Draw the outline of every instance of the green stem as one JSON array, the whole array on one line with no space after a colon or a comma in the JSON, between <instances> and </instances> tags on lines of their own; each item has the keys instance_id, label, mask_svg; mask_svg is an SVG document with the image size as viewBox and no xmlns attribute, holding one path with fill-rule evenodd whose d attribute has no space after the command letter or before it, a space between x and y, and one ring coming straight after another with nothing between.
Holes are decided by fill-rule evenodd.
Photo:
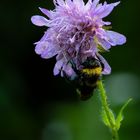
<instances>
[{"instance_id":1,"label":"green stem","mask_svg":"<svg viewBox=\"0 0 140 140\"><path fill-rule=\"evenodd\" d=\"M114 118L112 117L111 110L109 107L109 105L107 101L107 97L105 89L104 89L102 81L100 80L98 83L98 85L100 92L101 99L102 107L106 114L106 116L109 122L112 134L112 140L119 140L119 138L117 130L115 126Z\"/></svg>"},{"instance_id":2,"label":"green stem","mask_svg":"<svg viewBox=\"0 0 140 140\"><path fill-rule=\"evenodd\" d=\"M116 130L112 130L112 140L119 140L119 138L118 131Z\"/></svg>"}]
</instances>

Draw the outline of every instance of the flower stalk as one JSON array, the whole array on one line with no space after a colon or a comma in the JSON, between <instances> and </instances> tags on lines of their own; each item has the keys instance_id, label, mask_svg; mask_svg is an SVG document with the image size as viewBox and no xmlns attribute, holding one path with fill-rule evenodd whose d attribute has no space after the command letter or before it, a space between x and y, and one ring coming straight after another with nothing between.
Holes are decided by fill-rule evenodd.
<instances>
[{"instance_id":1,"label":"flower stalk","mask_svg":"<svg viewBox=\"0 0 140 140\"><path fill-rule=\"evenodd\" d=\"M112 140L119 140L118 130L116 129L115 124L114 116L110 108L109 109L109 105L107 101L107 97L105 89L104 89L102 81L100 80L98 83L98 88L99 86L101 100L102 108L103 111L105 116L102 117L105 117L106 115L106 119L107 119L109 124L107 125L110 127L112 134Z\"/></svg>"},{"instance_id":2,"label":"flower stalk","mask_svg":"<svg viewBox=\"0 0 140 140\"><path fill-rule=\"evenodd\" d=\"M131 98L123 105L118 114L115 118L115 116L112 110L111 110L107 101L107 97L106 92L103 85L102 81L100 81L102 80L98 81L98 87L100 91L101 102L102 108L102 119L105 125L111 130L112 136L112 140L119 140L118 129L119 131L121 124L122 119L123 121L123 112L126 107L132 99Z\"/></svg>"},{"instance_id":3,"label":"flower stalk","mask_svg":"<svg viewBox=\"0 0 140 140\"><path fill-rule=\"evenodd\" d=\"M113 130L112 133L112 140L119 140L118 130L117 132L117 130Z\"/></svg>"}]
</instances>

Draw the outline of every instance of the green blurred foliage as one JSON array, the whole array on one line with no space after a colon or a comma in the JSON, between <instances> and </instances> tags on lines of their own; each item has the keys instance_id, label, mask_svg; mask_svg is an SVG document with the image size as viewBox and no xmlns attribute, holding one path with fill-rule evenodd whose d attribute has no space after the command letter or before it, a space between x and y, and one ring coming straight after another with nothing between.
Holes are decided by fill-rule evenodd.
<instances>
[{"instance_id":1,"label":"green blurred foliage","mask_svg":"<svg viewBox=\"0 0 140 140\"><path fill-rule=\"evenodd\" d=\"M54 7L52 1L40 0L39 1L27 0L22 1L14 0L10 1L6 0L1 0L0 9L0 18L1 24L0 28L1 34L0 41L1 39L0 50L0 139L3 140L94 140L108 140L111 138L108 130L103 124L101 120L101 108L97 91L90 100L83 102L78 100L74 87L59 77L54 77L52 71L56 59L44 60L35 54L33 43L39 40L46 28L35 27L30 21L30 17L35 14L42 14L36 7L45 7L52 10ZM127 37L127 43L123 46L113 47L110 52L105 54L104 55L109 62L112 68L112 74L109 76L103 77L106 87L110 104L117 114L121 106L128 98L132 97L133 101L128 106L124 113L124 119L120 131L119 130L121 140L125 139L129 140L136 139L140 139L139 129L140 131L140 113L139 109L140 103L140 65L139 61L140 59L139 34L140 30L139 26L140 18L138 18L140 1L138 0L133 1L131 0L122 0L120 5L114 9L111 15L106 18L106 20L112 21L113 30L117 31L126 35ZM112 0L108 0L108 2L115 2Z\"/></svg>"}]
</instances>

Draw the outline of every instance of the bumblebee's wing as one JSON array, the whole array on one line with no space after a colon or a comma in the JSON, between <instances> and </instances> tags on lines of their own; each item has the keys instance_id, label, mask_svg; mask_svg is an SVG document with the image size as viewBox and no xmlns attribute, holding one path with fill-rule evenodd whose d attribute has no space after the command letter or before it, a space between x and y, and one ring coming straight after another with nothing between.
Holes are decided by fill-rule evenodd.
<instances>
[{"instance_id":1,"label":"bumblebee's wing","mask_svg":"<svg viewBox=\"0 0 140 140\"><path fill-rule=\"evenodd\" d=\"M104 67L102 74L106 74L106 75L111 73L111 68L107 61L98 53L97 52L97 56L99 60L103 63Z\"/></svg>"}]
</instances>

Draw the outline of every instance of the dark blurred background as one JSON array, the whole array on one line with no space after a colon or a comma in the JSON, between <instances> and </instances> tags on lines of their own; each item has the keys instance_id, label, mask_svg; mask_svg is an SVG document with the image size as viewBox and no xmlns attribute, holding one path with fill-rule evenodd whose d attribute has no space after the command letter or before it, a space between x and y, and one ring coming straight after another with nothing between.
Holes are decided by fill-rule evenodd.
<instances>
[{"instance_id":1,"label":"dark blurred background","mask_svg":"<svg viewBox=\"0 0 140 140\"><path fill-rule=\"evenodd\" d=\"M36 55L34 51L34 47L33 43L37 41L42 37L43 33L46 29L45 27L40 28L33 25L30 20L31 16L36 14L40 15L41 13L38 9L38 7L43 7L49 9L53 9L54 7L53 2L48 0L26 0L22 1L14 0L10 1L6 0L1 0L0 5L0 29L1 35L0 40L0 140L94 140L107 140L111 139L109 131L102 123L100 115L101 109L98 92L97 91L90 100L84 102L79 100L74 87L67 82L63 78L53 76L53 69L55 62L54 58L47 60L41 59L40 56ZM140 26L139 10L140 0L131 1L133 0L122 0L120 5L114 9L111 15L106 18L106 20L112 21L113 30L125 34L127 38L127 42L125 45L112 48L110 53L103 54L108 61L112 68L112 75L103 77L108 94L109 102L116 113L117 113L122 104L129 98L132 96L133 100L129 105L125 111L122 126L119 132L121 140L131 140L135 138L136 140L140 139L140 79L140 49L139 42L140 40L139 35L140 31L139 24ZM109 0L106 2L114 2L113 0Z\"/></svg>"}]
</instances>

